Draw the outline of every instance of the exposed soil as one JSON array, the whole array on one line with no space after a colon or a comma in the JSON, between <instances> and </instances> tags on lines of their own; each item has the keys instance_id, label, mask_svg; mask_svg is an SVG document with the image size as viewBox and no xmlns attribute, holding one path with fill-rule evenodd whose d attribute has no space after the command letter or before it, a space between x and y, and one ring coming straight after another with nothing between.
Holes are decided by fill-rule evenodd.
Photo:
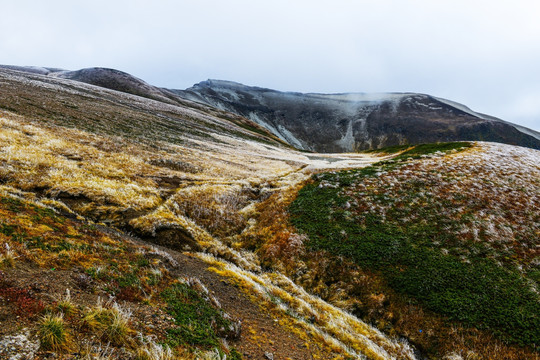
<instances>
[{"instance_id":1,"label":"exposed soil","mask_svg":"<svg viewBox=\"0 0 540 360\"><path fill-rule=\"evenodd\" d=\"M239 289L228 282L226 278L208 270L208 265L200 260L167 248L158 246L162 250L166 251L179 263L178 267L170 272L175 276L194 277L199 279L208 289L213 296L219 301L223 309L234 318L242 321L242 331L239 339L229 342L247 359L268 359L267 354L272 354L273 359L313 359L313 355L309 347L315 344L307 344L297 336L284 328L258 305L253 302Z\"/></svg>"}]
</instances>

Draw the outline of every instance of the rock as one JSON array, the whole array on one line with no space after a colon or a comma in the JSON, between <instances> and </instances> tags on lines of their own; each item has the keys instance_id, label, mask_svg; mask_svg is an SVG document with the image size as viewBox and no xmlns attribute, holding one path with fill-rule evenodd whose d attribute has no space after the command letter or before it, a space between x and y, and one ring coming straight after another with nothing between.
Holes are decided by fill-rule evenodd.
<instances>
[{"instance_id":1,"label":"rock","mask_svg":"<svg viewBox=\"0 0 540 360\"><path fill-rule=\"evenodd\" d=\"M8 360L29 360L33 359L40 346L40 342L37 338L33 339L27 329L23 329L21 333L14 335L7 335L0 339L0 358Z\"/></svg>"}]
</instances>

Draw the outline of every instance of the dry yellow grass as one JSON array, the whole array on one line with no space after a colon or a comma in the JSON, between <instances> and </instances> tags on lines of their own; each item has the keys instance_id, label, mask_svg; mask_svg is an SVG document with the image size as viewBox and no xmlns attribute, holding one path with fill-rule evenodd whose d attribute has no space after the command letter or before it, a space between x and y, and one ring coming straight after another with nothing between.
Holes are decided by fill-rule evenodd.
<instances>
[{"instance_id":1,"label":"dry yellow grass","mask_svg":"<svg viewBox=\"0 0 540 360\"><path fill-rule=\"evenodd\" d=\"M314 162L302 154L239 139L220 137L226 142L194 140L201 149L188 149L177 145L161 144L162 150L157 152L139 144L134 144L122 139L109 139L70 129L38 127L17 117L0 118L0 136L4 140L0 160L7 163L1 175L5 180L5 191L27 191L24 196L39 188L47 198L42 201L62 211L68 210L97 221L108 220L128 209L139 211L141 215L132 219L129 224L140 233L154 234L159 229L176 227L187 231L206 252L233 262L239 271L261 271L257 257L248 252L228 246L241 231L247 228L258 197L296 187L310 175L306 167L318 168L331 165L318 160ZM328 343L346 341L341 346L352 354L363 351L374 356L378 350L370 350L344 333L339 340L331 340L340 325L333 325L330 313L324 317L325 326L313 328ZM304 300L294 299L286 291L273 285L274 295L290 302L289 308L304 312L303 317L313 316L313 305ZM56 254L58 260L70 258L89 269L94 263L88 255L76 250L66 250ZM369 157L353 156L341 165L346 166L364 166ZM83 196L84 203L68 204L63 202L64 194L74 197ZM272 283L268 278L258 280L253 272L251 277L265 287ZM175 184L173 188L159 187L168 179ZM362 336L363 341L370 342L360 330L354 328L354 334ZM182 164L190 164L190 172L181 171ZM34 231L47 234L48 229L42 228ZM45 262L45 253L35 257ZM319 311L328 311L320 307Z\"/></svg>"},{"instance_id":2,"label":"dry yellow grass","mask_svg":"<svg viewBox=\"0 0 540 360\"><path fill-rule=\"evenodd\" d=\"M49 314L42 317L39 322L39 338L41 343L41 347L46 350L50 350L59 351L68 349L72 344L72 338L66 327L63 316L59 315L53 315Z\"/></svg>"},{"instance_id":3,"label":"dry yellow grass","mask_svg":"<svg viewBox=\"0 0 540 360\"><path fill-rule=\"evenodd\" d=\"M330 257L323 251L307 253L304 243L310 240L289 227L286 208L311 173L364 166L385 158L376 154L306 154L257 141L217 116L195 107L177 108L152 103L130 95L120 96L109 91L75 87L65 90L55 79L42 84L35 79L17 89L9 75L1 74L5 97L12 100L13 109L29 116L23 117L0 109L0 194L9 200L0 211L4 233L0 233L0 266L5 270L24 262L43 267L64 269L74 265L97 279L108 276L117 279L131 271L140 254L155 254L171 265L176 261L166 253L151 249L137 249L107 235L51 219L50 213L42 219L44 206L90 224L99 223L116 226L150 238L164 230L180 231L192 239L205 254L199 256L213 265L216 271L233 279L266 305L281 322L307 340L308 334L334 351L338 358L415 358L409 347L346 313L360 303L353 291L362 292L362 300L371 306L368 316L388 310L377 279L346 262ZM436 194L465 193L487 204L489 213L462 231L463 239L482 240L480 235L489 234L489 246L517 249L526 261L514 265L527 272L538 265L534 243L539 231L531 233L529 242L519 242L519 236L535 219L530 213L505 219L503 213L516 214L528 204L538 204L538 165L535 157L518 150L500 151L494 159L487 144L477 144L466 159L458 154L446 156L441 162L426 161L416 167L380 174L372 184L369 180L357 185L356 192L374 188L377 181L385 184L385 191L394 191L411 179L410 173L422 171L439 173L444 181L437 181ZM392 308L377 320L377 327L385 329L385 323L405 321L400 332L417 342L420 323L427 336L443 326L424 328L426 316L418 306ZM485 356L518 359L522 353L497 352L498 343L491 338L482 353L470 350L470 338L461 337L462 328L448 335L447 358ZM131 299L143 296L148 303L157 301L148 290L150 284L168 276L158 261L135 273L140 288L132 287L123 295ZM489 174L488 180L503 189L511 183L519 185L520 191L492 194L473 180L477 163L482 163ZM40 208L21 212L5 210L19 198ZM22 243L7 235L14 229L27 237ZM148 341L147 353L167 354ZM385 214L386 206L372 201L369 205ZM534 159L520 169L519 159ZM198 357L211 358L216 354L209 350ZM396 320L401 309L409 313ZM90 351L107 357L107 351ZM61 126L77 126L79 130Z\"/></svg>"},{"instance_id":4,"label":"dry yellow grass","mask_svg":"<svg viewBox=\"0 0 540 360\"><path fill-rule=\"evenodd\" d=\"M66 210L64 199L79 199L67 205L68 210L100 221L112 219L127 210L150 212L163 203L163 198L173 195L168 202L195 217L207 214L204 224L211 231L215 231L230 220L241 221L236 212L244 193L251 190L264 191L269 187L275 190L305 179L306 175L299 171L306 166L321 166L321 161L314 162L299 153L250 141L220 136L207 141L190 139L190 144L197 144L198 148L162 143L157 150L144 144L129 141L123 138L100 136L77 130L51 126L46 127L9 113L0 113L0 177L7 188L45 195L50 206ZM196 207L199 194L210 202L209 207ZM349 159L343 166L357 166L366 161L365 157L350 163ZM212 224L209 217L217 217L216 222ZM340 166L338 161L331 166Z\"/></svg>"}]
</instances>

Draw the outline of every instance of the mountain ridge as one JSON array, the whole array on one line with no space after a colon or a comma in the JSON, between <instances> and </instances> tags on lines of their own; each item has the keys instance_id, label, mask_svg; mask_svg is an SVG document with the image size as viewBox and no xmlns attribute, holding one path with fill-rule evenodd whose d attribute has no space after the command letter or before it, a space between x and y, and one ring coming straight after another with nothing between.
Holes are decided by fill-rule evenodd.
<instances>
[{"instance_id":1,"label":"mountain ridge","mask_svg":"<svg viewBox=\"0 0 540 360\"><path fill-rule=\"evenodd\" d=\"M184 90L160 88L122 71L106 68L90 68L73 71L54 68L7 66L0 66L2 68L77 81L154 100L173 105L210 107L243 118L260 131L264 129L283 141L300 150L323 152L353 152L397 145L452 141L492 141L540 149L540 132L488 115L476 112L465 105L449 100L425 94L406 92L372 93L335 93L331 94L317 93L286 92L254 86L250 86L228 80L206 79Z\"/></svg>"}]
</instances>

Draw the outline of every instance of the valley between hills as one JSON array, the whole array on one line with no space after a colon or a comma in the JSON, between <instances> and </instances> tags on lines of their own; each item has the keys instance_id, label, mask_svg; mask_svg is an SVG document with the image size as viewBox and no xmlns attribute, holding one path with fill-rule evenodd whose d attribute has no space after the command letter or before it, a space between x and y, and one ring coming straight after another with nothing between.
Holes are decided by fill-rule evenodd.
<instances>
[{"instance_id":1,"label":"valley between hills","mask_svg":"<svg viewBox=\"0 0 540 360\"><path fill-rule=\"evenodd\" d=\"M153 87L124 73L111 70L67 72L54 69L2 67L0 73L0 359L536 359L540 350L540 296L540 155L535 132L513 127L502 143L485 142L483 138L401 143L409 130L399 136L376 134L380 144L366 151L312 152L304 131L263 118L271 105L246 104L259 110L251 117L239 110L242 97L228 90L229 102L205 92L206 97ZM502 136L507 126L486 116L446 107L436 120L446 128L455 114L468 135ZM317 150L335 149L356 137L360 148L375 142L344 125ZM370 102L365 124L387 117L389 104ZM418 120L423 107L406 98L393 109ZM287 104L286 119L298 113ZM434 102L422 118L433 116ZM356 114L367 114L363 101Z\"/></svg>"}]
</instances>

